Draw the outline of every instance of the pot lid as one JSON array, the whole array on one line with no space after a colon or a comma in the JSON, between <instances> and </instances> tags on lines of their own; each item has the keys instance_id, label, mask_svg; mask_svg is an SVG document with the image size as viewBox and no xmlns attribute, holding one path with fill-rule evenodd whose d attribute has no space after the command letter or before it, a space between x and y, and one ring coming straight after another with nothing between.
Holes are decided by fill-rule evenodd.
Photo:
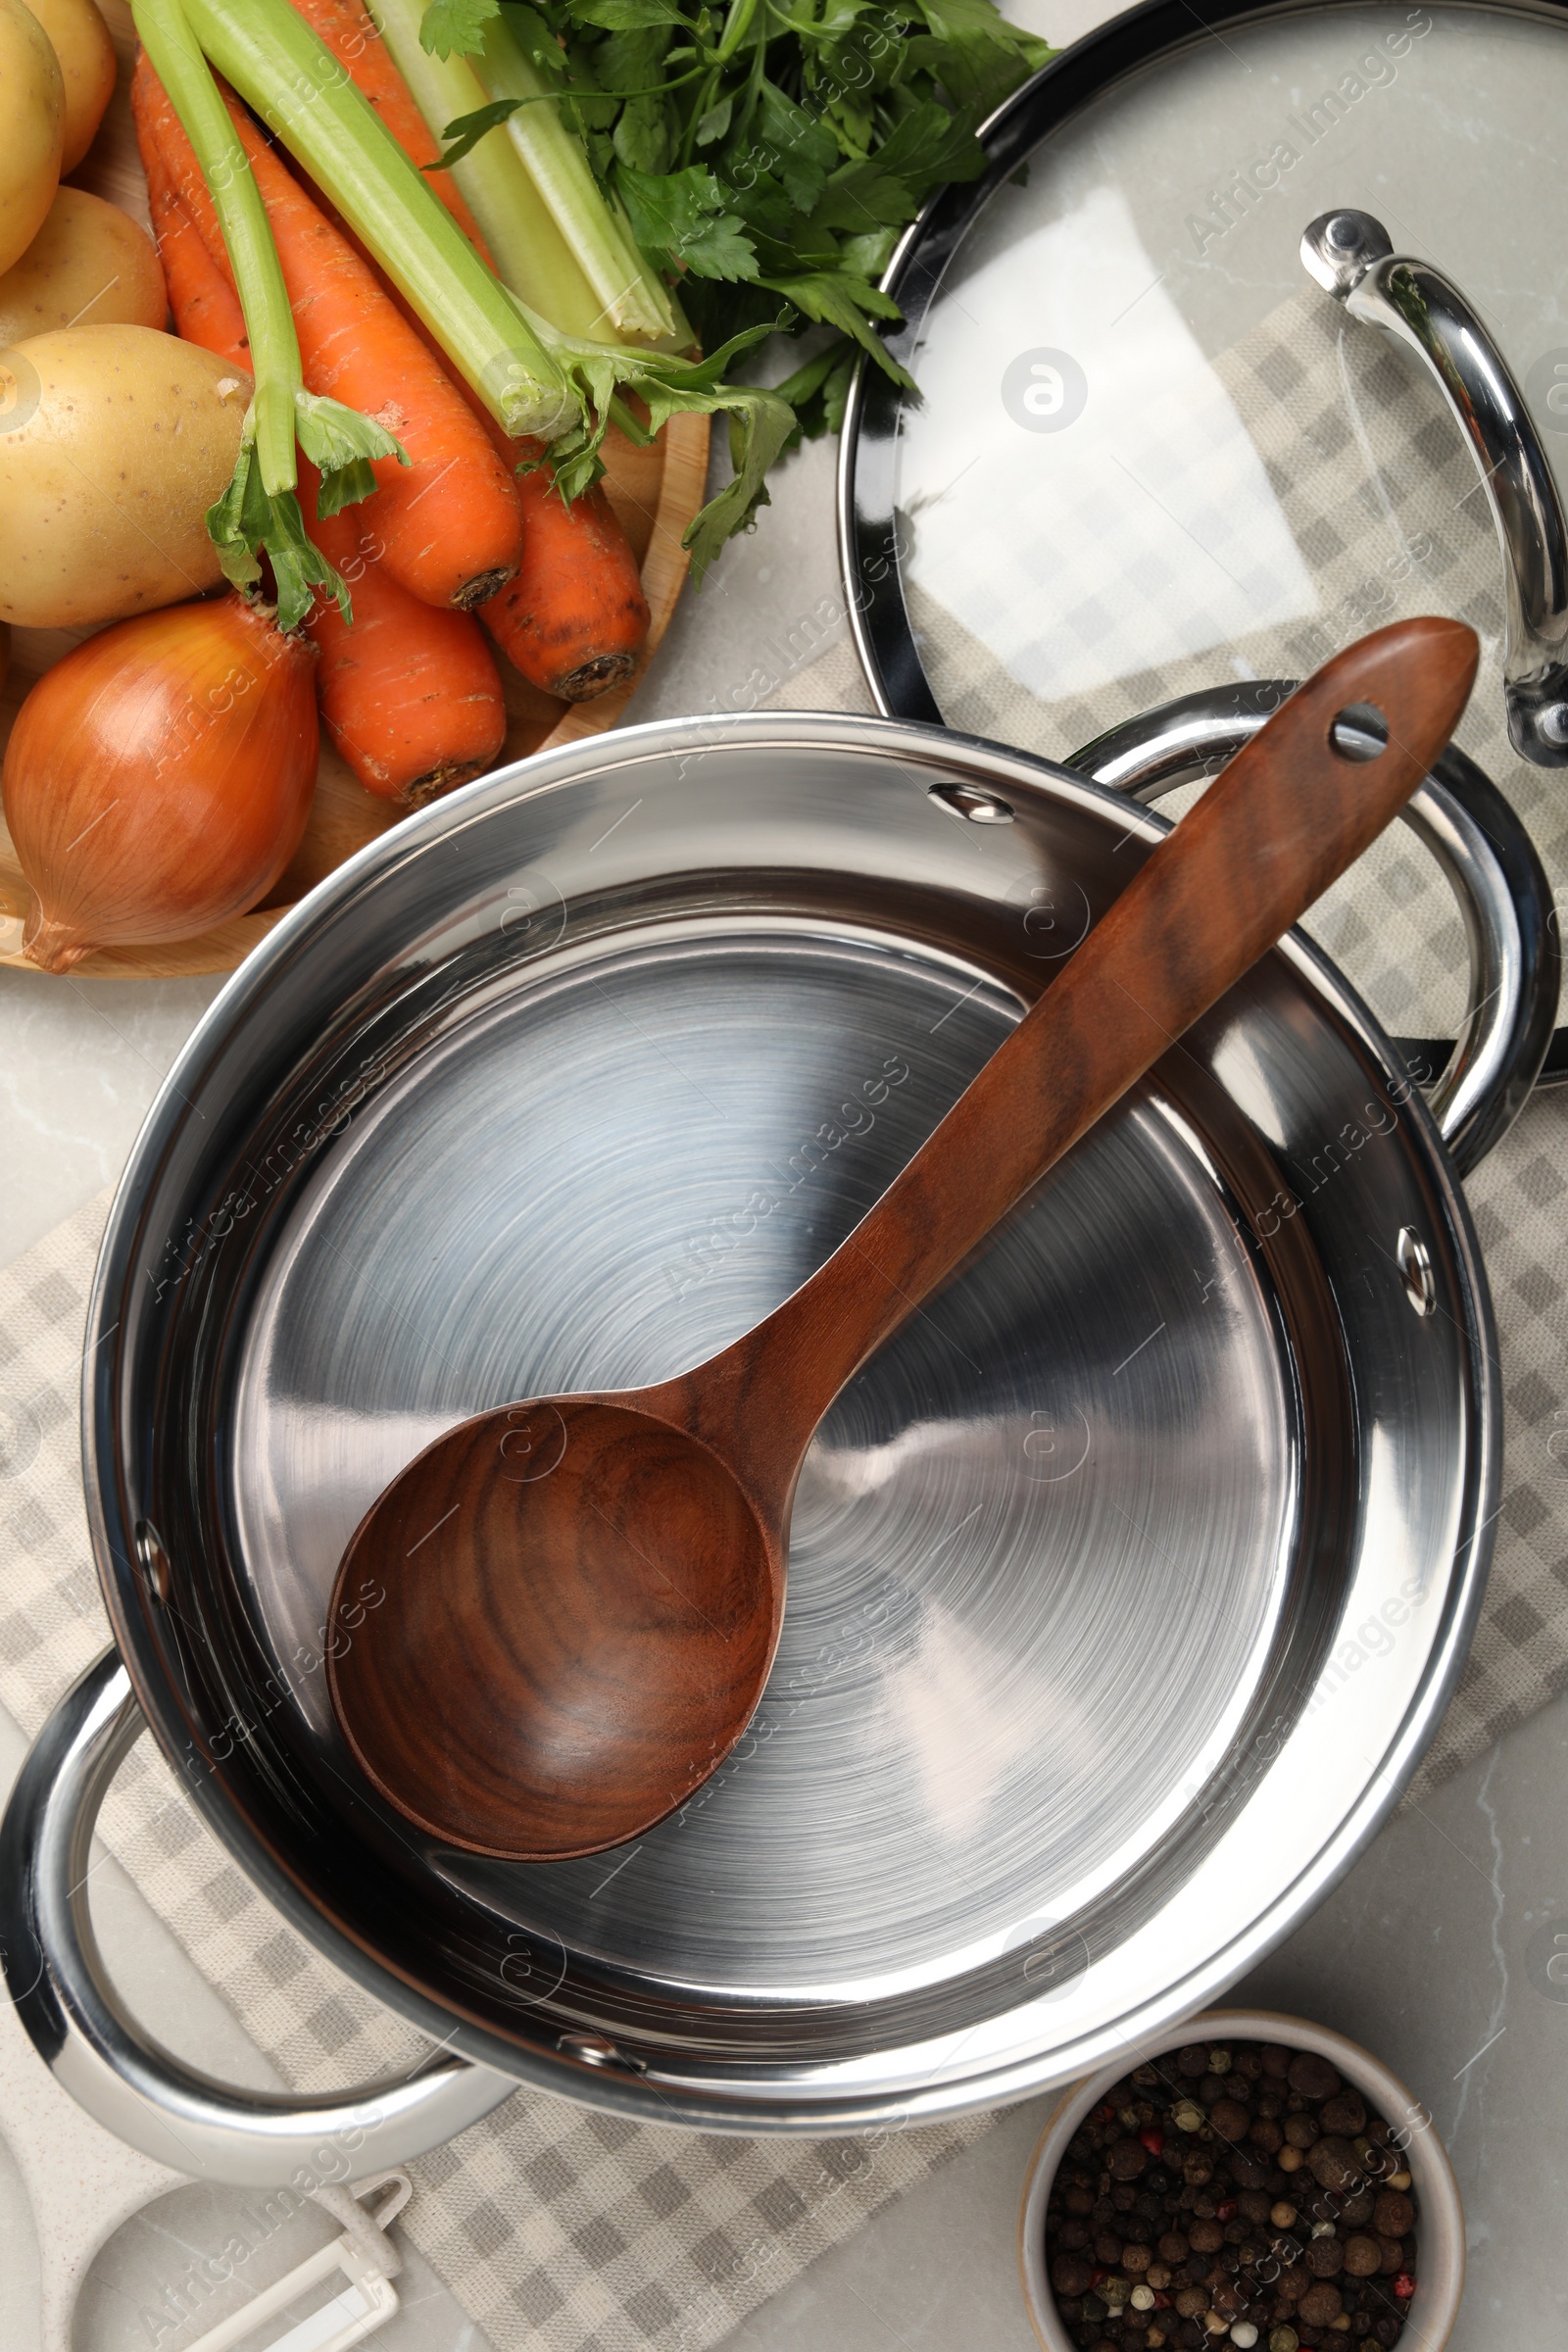
<instances>
[{"instance_id":1,"label":"pot lid","mask_svg":"<svg viewBox=\"0 0 1568 2352\"><path fill-rule=\"evenodd\" d=\"M1504 790L1529 826L1560 903L1568 890L1568 261L1550 198L1568 168L1568 25L1558 9L1313 7L1198 13L1175 2L1126 16L1078 45L1012 101L987 134L995 169L975 189L952 189L908 237L889 280L908 322L895 347L918 390L908 396L868 368L846 443L845 551L862 654L883 707L1061 759L1155 705L1232 681L1298 678L1366 629L1422 611L1461 615L1483 638L1484 668L1458 740ZM1395 1031L1451 1035L1465 1015L1463 930L1440 872L1396 828L1308 923Z\"/></svg>"}]
</instances>

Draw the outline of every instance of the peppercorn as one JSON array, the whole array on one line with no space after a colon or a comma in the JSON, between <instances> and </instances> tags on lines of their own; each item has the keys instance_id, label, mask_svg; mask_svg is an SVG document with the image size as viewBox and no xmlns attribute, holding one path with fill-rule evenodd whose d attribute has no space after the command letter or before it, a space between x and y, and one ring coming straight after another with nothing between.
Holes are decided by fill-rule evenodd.
<instances>
[{"instance_id":1,"label":"peppercorn","mask_svg":"<svg viewBox=\"0 0 1568 2352\"><path fill-rule=\"evenodd\" d=\"M1314 2178L1325 2190L1340 2194L1350 2188L1359 2177L1354 2150L1346 2138L1326 2135L1314 2141L1307 2151L1307 2164ZM1390 2234L1400 2234L1391 2230Z\"/></svg>"},{"instance_id":2,"label":"peppercorn","mask_svg":"<svg viewBox=\"0 0 1568 2352\"><path fill-rule=\"evenodd\" d=\"M1184 2045L1176 2054L1175 2067L1177 2073L1190 2079L1196 2079L1208 2070L1208 2051L1205 2045Z\"/></svg>"},{"instance_id":3,"label":"peppercorn","mask_svg":"<svg viewBox=\"0 0 1568 2352\"><path fill-rule=\"evenodd\" d=\"M1124 2181L1136 2180L1143 2173L1149 2164L1149 2152L1137 2137L1127 2136L1116 2141L1108 2150L1105 2161L1114 2180Z\"/></svg>"},{"instance_id":4,"label":"peppercorn","mask_svg":"<svg viewBox=\"0 0 1568 2352\"><path fill-rule=\"evenodd\" d=\"M1327 2280L1318 2280L1309 2286L1300 2300L1299 2308L1300 2316L1312 2327L1327 2327L1341 2313L1342 2297L1339 2288Z\"/></svg>"},{"instance_id":5,"label":"peppercorn","mask_svg":"<svg viewBox=\"0 0 1568 2352\"><path fill-rule=\"evenodd\" d=\"M1408 2195L1389 2188L1377 2196L1374 2208L1374 2226L1379 2236L1392 2239L1401 2237L1409 2231L1414 2222L1414 2207Z\"/></svg>"},{"instance_id":6,"label":"peppercorn","mask_svg":"<svg viewBox=\"0 0 1568 2352\"><path fill-rule=\"evenodd\" d=\"M1191 2352L1250 2326L1258 2345L1269 2328L1292 2328L1300 2352L1330 2352L1343 2340L1378 2352L1375 2320L1392 2320L1397 2332L1415 2278L1414 2198L1409 2198L1411 2230L1390 2236L1375 2229L1377 2194L1400 2195L1402 2157L1380 2136L1358 2094L1334 2080L1327 2092L1301 2089L1289 2071L1301 2052L1282 2052L1272 2069L1257 2044L1232 2049L1223 2073L1209 2062L1222 2045L1191 2046L1203 2071L1183 2070L1170 2051L1113 2087L1081 2128L1051 2190L1045 2230L1052 2277L1064 2259L1093 2263L1091 2290L1079 2298L1058 2291L1057 2307L1079 2352L1112 2341L1120 2352ZM1307 2297L1334 2280L1333 2296L1314 2321ZM1357 2236L1357 2262L1375 2261L1375 2274L1346 2266L1347 2249ZM1125 2176L1131 2138L1143 2153L1142 2170ZM1197 2299L1189 2312L1174 2306L1180 2296ZM1256 2276L1264 2266L1276 2269L1271 2283Z\"/></svg>"},{"instance_id":7,"label":"peppercorn","mask_svg":"<svg viewBox=\"0 0 1568 2352\"><path fill-rule=\"evenodd\" d=\"M1210 2047L1207 2059L1208 2071L1217 2076L1224 2076L1232 2070L1232 2056L1230 2050L1222 2046Z\"/></svg>"},{"instance_id":8,"label":"peppercorn","mask_svg":"<svg viewBox=\"0 0 1568 2352\"><path fill-rule=\"evenodd\" d=\"M1268 2340L1268 2352L1298 2352L1299 2338L1295 2328L1286 2323L1271 2328Z\"/></svg>"},{"instance_id":9,"label":"peppercorn","mask_svg":"<svg viewBox=\"0 0 1568 2352\"><path fill-rule=\"evenodd\" d=\"M1293 2090L1315 2101L1321 2101L1331 2097L1341 2089L1341 2078L1330 2062L1318 2054L1310 2051L1298 2051L1292 2057L1288 2069L1288 2080Z\"/></svg>"},{"instance_id":10,"label":"peppercorn","mask_svg":"<svg viewBox=\"0 0 1568 2352\"><path fill-rule=\"evenodd\" d=\"M1381 2250L1376 2238L1359 2232L1350 2236L1345 2243L1344 2256L1346 2272L1356 2278L1367 2278L1377 2274L1381 2266Z\"/></svg>"},{"instance_id":11,"label":"peppercorn","mask_svg":"<svg viewBox=\"0 0 1568 2352\"><path fill-rule=\"evenodd\" d=\"M1082 2297L1092 2285L1093 2272L1089 2263L1076 2254L1064 2253L1054 2262L1050 2273L1053 2285L1059 2296Z\"/></svg>"}]
</instances>

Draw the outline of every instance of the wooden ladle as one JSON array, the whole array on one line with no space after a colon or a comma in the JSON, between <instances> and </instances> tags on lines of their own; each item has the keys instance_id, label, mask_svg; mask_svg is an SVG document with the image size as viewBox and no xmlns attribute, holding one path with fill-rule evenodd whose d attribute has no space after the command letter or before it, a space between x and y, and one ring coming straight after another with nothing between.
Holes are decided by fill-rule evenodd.
<instances>
[{"instance_id":1,"label":"wooden ladle","mask_svg":"<svg viewBox=\"0 0 1568 2352\"><path fill-rule=\"evenodd\" d=\"M639 1836L685 1801L738 1741L760 1701L781 1629L792 1495L811 1435L843 1385L1092 1124L1309 907L1395 815L1447 743L1473 683L1479 649L1469 628L1444 619L1393 624L1338 656L1296 692L1165 839L858 1226L808 1281L749 1334L685 1375L637 1392L555 1396L479 1414L433 1443L390 1484L354 1534L334 1588L328 1641L330 1692L345 1739L373 1786L408 1818L456 1847L522 1861L586 1855ZM1366 704L1385 714L1388 740L1370 761L1335 748L1336 717Z\"/></svg>"}]
</instances>

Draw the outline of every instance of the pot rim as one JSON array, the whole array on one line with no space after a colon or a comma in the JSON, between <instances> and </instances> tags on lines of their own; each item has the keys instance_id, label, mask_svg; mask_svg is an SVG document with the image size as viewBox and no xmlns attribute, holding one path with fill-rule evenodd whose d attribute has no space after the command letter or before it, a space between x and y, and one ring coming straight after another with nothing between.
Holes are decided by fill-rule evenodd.
<instances>
[{"instance_id":1,"label":"pot rim","mask_svg":"<svg viewBox=\"0 0 1568 2352\"><path fill-rule=\"evenodd\" d=\"M1073 804L1152 842L1169 830L1166 820L1050 761L921 723L825 712L769 712L652 722L536 756L460 789L359 852L293 907L220 992L166 1079L135 1143L109 1216L89 1306L83 1399L83 1449L89 1527L120 1651L158 1742L178 1768L175 1740L189 1737L133 1603L134 1532L120 1506L118 1346L107 1346L139 1261L138 1231L160 1165L222 1044L316 930L395 869L496 810L662 755L816 747L898 758L906 768ZM618 2076L566 2050L534 2048L497 2035L451 1994L403 1974L329 1910L226 1794L215 1770L186 1785L213 1832L293 1926L377 1998L447 2046L521 2081L637 2118L656 2111L708 2131L849 2132L1004 2106L1105 2062L1124 2040L1117 2024L1093 2029L1068 2047L992 2059L986 2072L875 2089L838 2080L830 2063L809 2082L772 2080L753 2065L711 2062ZM1409 1096L1405 1131L1442 1212L1465 1306L1471 1446L1458 1505L1461 1530L1420 1686L1378 1764L1327 1841L1243 1935L1140 2008L1140 2039L1155 2039L1257 1962L1319 1901L1374 1836L1418 1763L1461 1670L1485 1589L1500 1466L1500 1391L1486 1276L1462 1189L1419 1094ZM1340 972L1298 932L1277 949L1334 1021L1386 1068L1396 1066L1387 1038Z\"/></svg>"}]
</instances>

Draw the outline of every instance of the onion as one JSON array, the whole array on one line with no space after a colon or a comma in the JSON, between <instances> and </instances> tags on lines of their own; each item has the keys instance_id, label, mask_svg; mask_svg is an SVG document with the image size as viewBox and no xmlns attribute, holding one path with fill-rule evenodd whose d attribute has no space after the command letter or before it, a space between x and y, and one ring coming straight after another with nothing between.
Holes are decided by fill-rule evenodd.
<instances>
[{"instance_id":1,"label":"onion","mask_svg":"<svg viewBox=\"0 0 1568 2352\"><path fill-rule=\"evenodd\" d=\"M66 972L94 948L190 939L256 905L282 873L299 843L310 809L318 756L313 649L237 596L172 608L121 622L77 647L38 681L18 712L3 765L5 818L31 894L23 942L24 956L44 969Z\"/></svg>"}]
</instances>

